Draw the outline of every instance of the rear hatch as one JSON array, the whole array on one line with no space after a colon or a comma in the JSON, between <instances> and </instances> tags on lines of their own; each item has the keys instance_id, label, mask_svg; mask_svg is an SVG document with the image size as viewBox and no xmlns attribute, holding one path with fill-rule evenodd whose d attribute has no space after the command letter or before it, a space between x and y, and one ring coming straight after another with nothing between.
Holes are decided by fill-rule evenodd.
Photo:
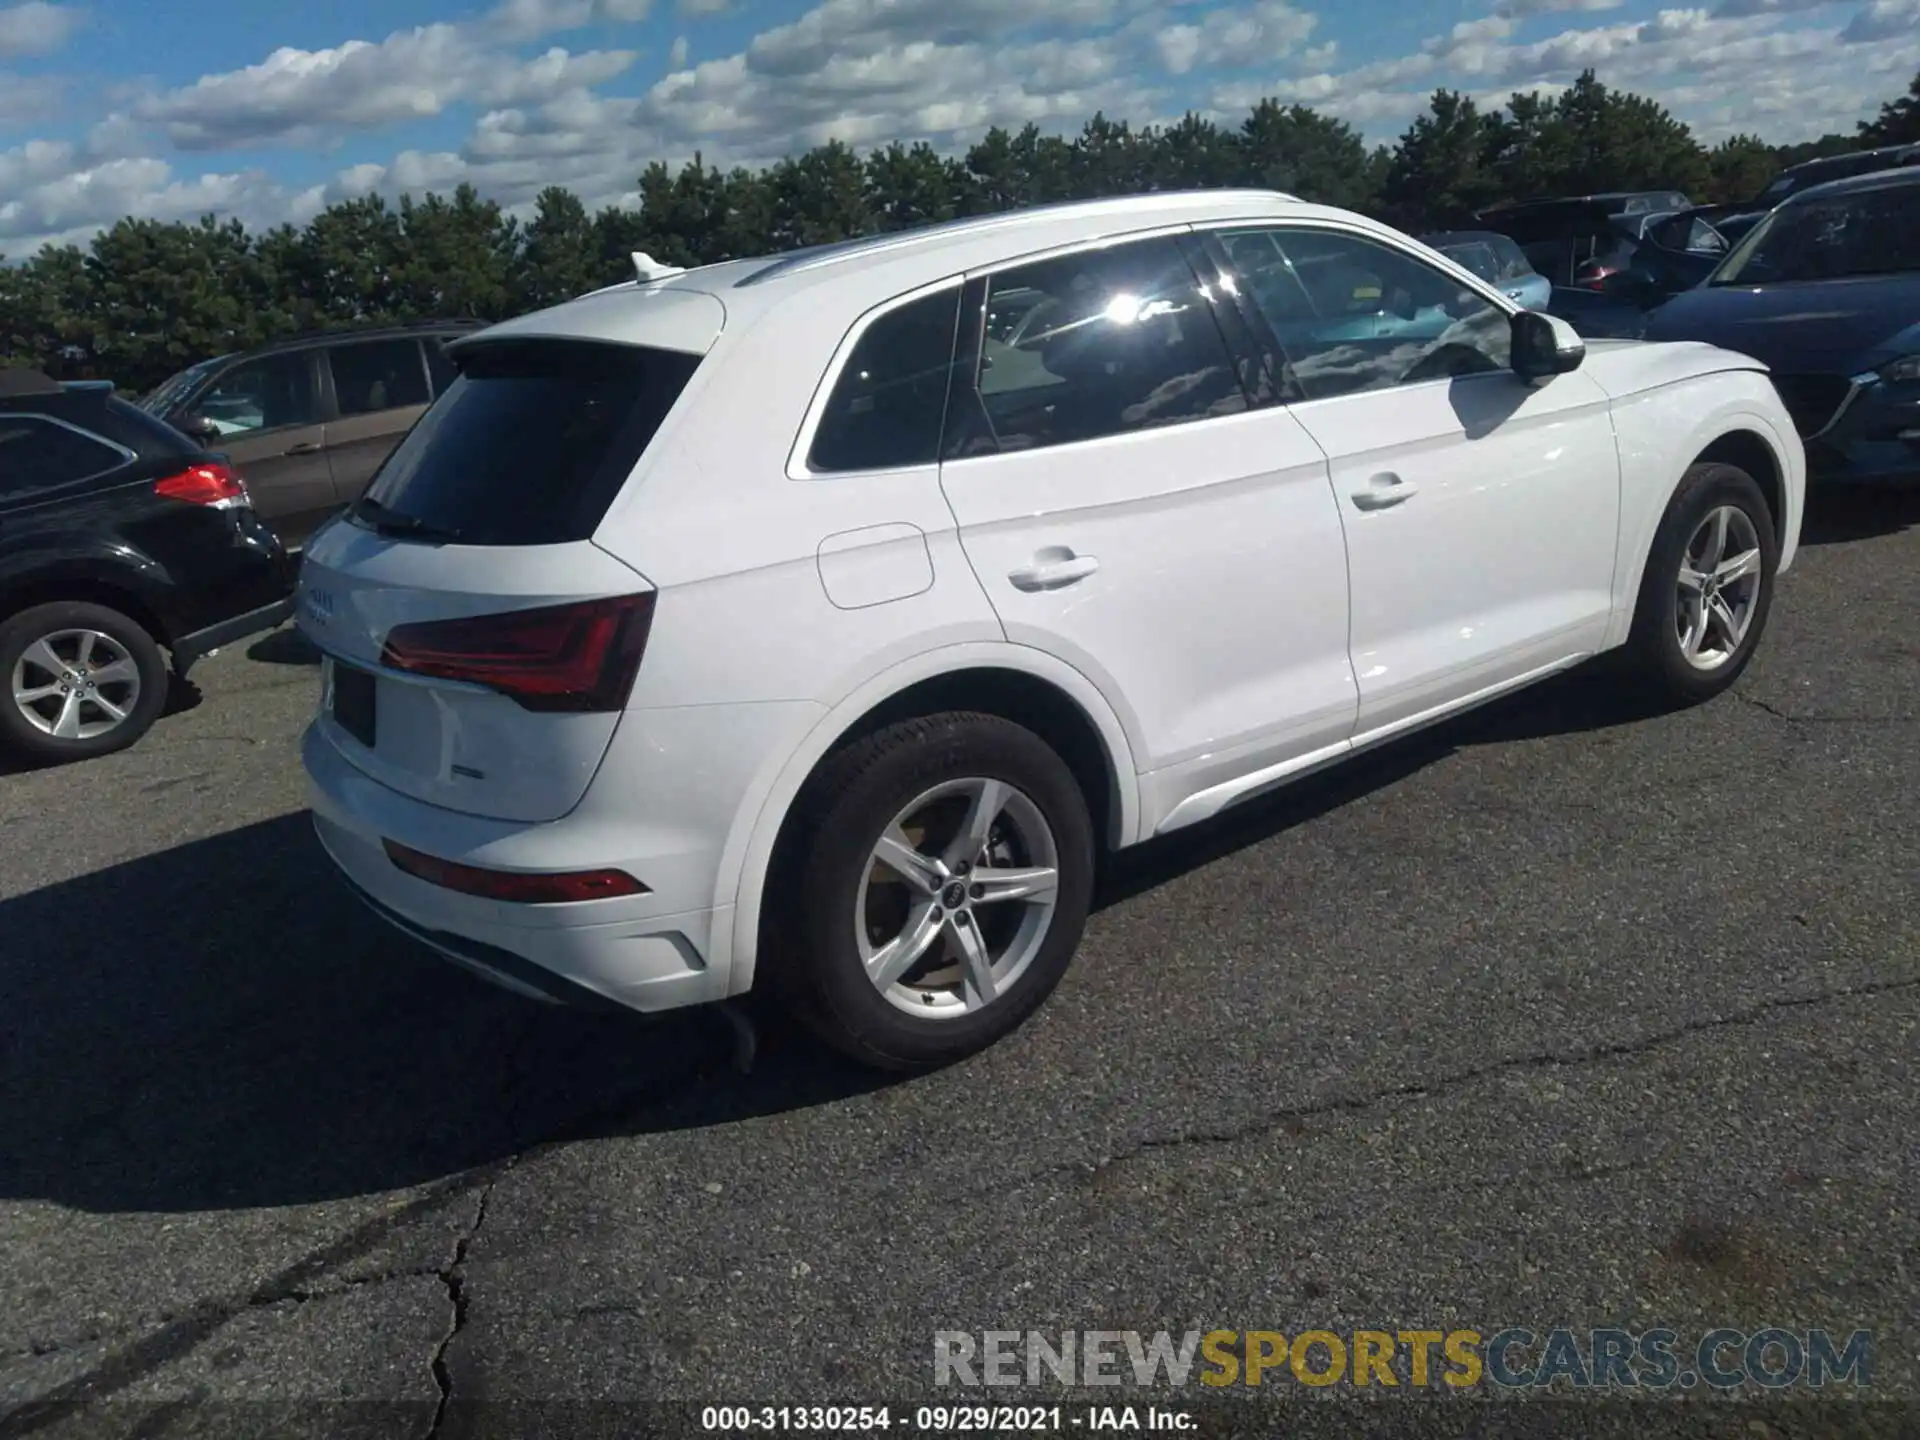
<instances>
[{"instance_id":1,"label":"rear hatch","mask_svg":"<svg viewBox=\"0 0 1920 1440\"><path fill-rule=\"evenodd\" d=\"M448 349L462 372L385 463L361 501L309 543L301 572L298 624L324 654L320 726L348 762L387 786L423 801L477 816L535 823L558 818L578 804L607 750L642 657L654 594L646 578L591 542L592 535L675 406L721 326L725 312L714 297L684 288L629 310L635 292L607 293L462 340Z\"/></svg>"}]
</instances>

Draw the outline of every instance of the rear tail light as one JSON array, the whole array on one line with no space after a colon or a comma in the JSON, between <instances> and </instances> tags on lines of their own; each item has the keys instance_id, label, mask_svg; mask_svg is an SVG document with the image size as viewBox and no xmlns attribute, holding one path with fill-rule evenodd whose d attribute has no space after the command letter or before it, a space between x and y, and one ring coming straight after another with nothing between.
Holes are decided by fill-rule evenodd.
<instances>
[{"instance_id":1,"label":"rear tail light","mask_svg":"<svg viewBox=\"0 0 1920 1440\"><path fill-rule=\"evenodd\" d=\"M154 487L156 494L188 503L213 506L228 506L248 503L248 492L240 476L227 465L217 462L204 462L156 481Z\"/></svg>"},{"instance_id":2,"label":"rear tail light","mask_svg":"<svg viewBox=\"0 0 1920 1440\"><path fill-rule=\"evenodd\" d=\"M385 667L419 675L470 683L498 691L533 711L592 712L618 711L625 706L644 651L654 609L654 592L397 627L388 634L380 660Z\"/></svg>"},{"instance_id":3,"label":"rear tail light","mask_svg":"<svg viewBox=\"0 0 1920 1440\"><path fill-rule=\"evenodd\" d=\"M648 887L623 871L611 868L567 873L534 873L498 871L442 860L386 839L382 845L390 861L401 871L438 887L494 900L526 904L569 903L650 893Z\"/></svg>"}]
</instances>

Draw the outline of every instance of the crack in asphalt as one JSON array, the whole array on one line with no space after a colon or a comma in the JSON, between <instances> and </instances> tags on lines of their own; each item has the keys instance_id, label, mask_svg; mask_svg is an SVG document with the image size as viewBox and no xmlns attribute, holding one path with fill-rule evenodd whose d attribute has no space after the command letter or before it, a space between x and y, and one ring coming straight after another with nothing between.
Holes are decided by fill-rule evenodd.
<instances>
[{"instance_id":1,"label":"crack in asphalt","mask_svg":"<svg viewBox=\"0 0 1920 1440\"><path fill-rule=\"evenodd\" d=\"M1879 716L1809 715L1790 712L1738 689L1727 692L1736 700L1791 725L1853 725L1875 727L1891 727L1920 724L1920 717Z\"/></svg>"},{"instance_id":2,"label":"crack in asphalt","mask_svg":"<svg viewBox=\"0 0 1920 1440\"><path fill-rule=\"evenodd\" d=\"M724 1058L710 1064L694 1064L665 1086L646 1086L611 1098L513 1155L435 1183L408 1202L357 1226L244 1295L202 1300L146 1335L115 1351L89 1370L0 1415L0 1440L16 1440L71 1418L90 1403L111 1396L192 1353L240 1315L259 1308L347 1293L354 1281L321 1288L313 1284L376 1246L388 1235L432 1215L477 1192L488 1198L507 1171L535 1157L583 1138L642 1107L661 1104L707 1083ZM465 1247L478 1232L478 1217L446 1266L426 1271L447 1285L459 1320L464 1297L464 1271L458 1296L453 1294L452 1272L465 1261ZM372 1285L407 1277L404 1269L362 1278L359 1284ZM434 1424L439 1426L447 1399L444 1388ZM450 1333L435 1359L443 1359Z\"/></svg>"},{"instance_id":3,"label":"crack in asphalt","mask_svg":"<svg viewBox=\"0 0 1920 1440\"><path fill-rule=\"evenodd\" d=\"M1132 1146L1091 1162L1067 1161L1033 1170L1015 1184L1028 1184L1053 1174L1081 1172L1089 1182L1109 1169L1129 1163L1155 1151L1238 1143L1318 1117L1359 1113L1384 1104L1436 1098L1494 1076L1531 1069L1575 1068L1644 1054L1707 1032L1757 1024L1780 1013L1843 1001L1920 990L1920 977L1865 984L1770 1000L1727 1015L1692 1021L1633 1040L1601 1044L1570 1052L1548 1051L1509 1057L1429 1081L1411 1081L1365 1093L1269 1110L1239 1125L1140 1138Z\"/></svg>"},{"instance_id":4,"label":"crack in asphalt","mask_svg":"<svg viewBox=\"0 0 1920 1440\"><path fill-rule=\"evenodd\" d=\"M445 1290L450 1310L449 1326L431 1357L429 1368L440 1395L432 1419L425 1433L428 1440L438 1436L453 1396L454 1384L448 1361L450 1348L467 1323L469 1302L465 1266L470 1249L484 1227L489 1203L496 1187L515 1163L511 1158L481 1190L471 1223L457 1240L447 1264L436 1273Z\"/></svg>"}]
</instances>

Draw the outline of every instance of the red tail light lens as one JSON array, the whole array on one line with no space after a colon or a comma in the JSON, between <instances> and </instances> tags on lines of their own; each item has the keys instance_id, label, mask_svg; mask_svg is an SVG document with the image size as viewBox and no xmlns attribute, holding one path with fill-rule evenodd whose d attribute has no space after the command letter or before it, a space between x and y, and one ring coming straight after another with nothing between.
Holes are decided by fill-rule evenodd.
<instances>
[{"instance_id":1,"label":"red tail light lens","mask_svg":"<svg viewBox=\"0 0 1920 1440\"><path fill-rule=\"evenodd\" d=\"M503 693L531 711L611 712L624 708L643 654L654 609L654 592L556 606L548 606L484 616L397 626L386 638L380 663L392 669L484 686Z\"/></svg>"},{"instance_id":2,"label":"red tail light lens","mask_svg":"<svg viewBox=\"0 0 1920 1440\"><path fill-rule=\"evenodd\" d=\"M497 871L445 861L385 839L382 847L396 868L426 882L453 891L513 903L569 903L650 893L646 886L621 870L610 869L548 874Z\"/></svg>"},{"instance_id":3,"label":"red tail light lens","mask_svg":"<svg viewBox=\"0 0 1920 1440\"><path fill-rule=\"evenodd\" d=\"M195 504L214 505L245 501L248 497L245 485L237 474L226 465L216 462L206 462L158 480L154 485L155 493L169 498Z\"/></svg>"}]
</instances>

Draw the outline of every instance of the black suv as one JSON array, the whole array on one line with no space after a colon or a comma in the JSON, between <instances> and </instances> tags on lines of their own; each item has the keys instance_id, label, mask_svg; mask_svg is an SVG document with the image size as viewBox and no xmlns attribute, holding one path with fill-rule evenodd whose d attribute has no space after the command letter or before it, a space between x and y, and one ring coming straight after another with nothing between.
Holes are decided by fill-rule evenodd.
<instances>
[{"instance_id":1,"label":"black suv","mask_svg":"<svg viewBox=\"0 0 1920 1440\"><path fill-rule=\"evenodd\" d=\"M34 371L0 370L0 687L0 744L39 761L81 760L130 746L148 730L164 708L169 682L166 648L179 675L217 646L278 625L291 616L294 567L279 537L254 512L245 482L223 459L99 385L61 385Z\"/></svg>"},{"instance_id":2,"label":"black suv","mask_svg":"<svg viewBox=\"0 0 1920 1440\"><path fill-rule=\"evenodd\" d=\"M330 515L358 498L377 469L455 372L442 343L480 327L479 321L437 321L402 326L304 335L204 361L168 379L137 403L205 445L225 453L244 470L258 510L289 545L298 546Z\"/></svg>"}]
</instances>

